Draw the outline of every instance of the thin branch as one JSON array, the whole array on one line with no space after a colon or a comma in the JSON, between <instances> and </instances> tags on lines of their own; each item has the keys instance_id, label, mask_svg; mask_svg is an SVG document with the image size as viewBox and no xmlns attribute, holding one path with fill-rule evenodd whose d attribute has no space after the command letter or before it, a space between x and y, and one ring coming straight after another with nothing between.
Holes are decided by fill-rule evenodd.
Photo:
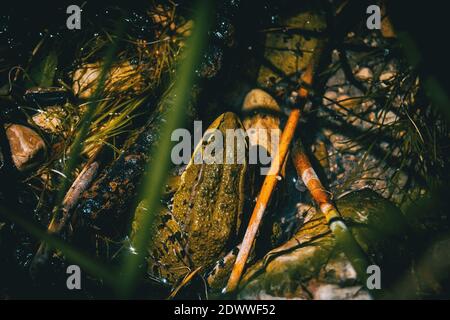
<instances>
[{"instance_id":1,"label":"thin branch","mask_svg":"<svg viewBox=\"0 0 450 320\"><path fill-rule=\"evenodd\" d=\"M231 293L235 291L239 283L262 219L276 185L291 142L300 117L300 109L295 107L291 112L281 136L279 148L272 162L269 173L266 177L263 184L248 225L241 247L226 287L225 290L226 293ZM313 69L317 60L313 58L302 76L302 82L307 87L312 84ZM307 97L308 91L303 85L299 91L299 97L303 100Z\"/></svg>"}]
</instances>

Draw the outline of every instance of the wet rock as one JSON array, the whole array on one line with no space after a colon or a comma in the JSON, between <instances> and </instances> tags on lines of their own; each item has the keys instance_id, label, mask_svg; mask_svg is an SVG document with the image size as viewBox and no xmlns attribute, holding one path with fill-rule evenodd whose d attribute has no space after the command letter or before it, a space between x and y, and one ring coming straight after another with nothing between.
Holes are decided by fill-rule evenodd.
<instances>
[{"instance_id":1,"label":"wet rock","mask_svg":"<svg viewBox=\"0 0 450 320\"><path fill-rule=\"evenodd\" d=\"M123 63L113 66L106 77L105 82L105 92L113 92L122 93L126 91L131 91L138 93L143 89L144 81L137 69L132 66L129 62L123 62ZM102 71L102 67L100 63L92 63L90 64L85 64L74 72L72 90L75 95L82 99L89 99L94 93L97 87L100 76Z\"/></svg>"},{"instance_id":2,"label":"wet rock","mask_svg":"<svg viewBox=\"0 0 450 320\"><path fill-rule=\"evenodd\" d=\"M5 127L7 139L8 138L11 150L13 163L19 171L25 171L34 168L44 160L46 152L46 146L44 141L32 128L17 124L6 124Z\"/></svg>"},{"instance_id":3,"label":"wet rock","mask_svg":"<svg viewBox=\"0 0 450 320\"><path fill-rule=\"evenodd\" d=\"M314 300L371 300L372 298L366 290L362 290L360 286L352 286L343 288L337 285L331 285L333 284L327 285L327 284L319 287L313 296Z\"/></svg>"},{"instance_id":4,"label":"wet rock","mask_svg":"<svg viewBox=\"0 0 450 320\"><path fill-rule=\"evenodd\" d=\"M332 105L337 98L337 93L334 91L328 91L324 93L323 105L328 106L328 105Z\"/></svg>"},{"instance_id":5,"label":"wet rock","mask_svg":"<svg viewBox=\"0 0 450 320\"><path fill-rule=\"evenodd\" d=\"M351 109L355 110L359 109L363 102L363 98L359 96L351 96L345 93L344 94L345 90L339 90L340 94L333 91L327 91L323 100L324 105L326 108L330 108L336 112L343 116L343 120L350 123L352 122L352 118L349 114L349 110Z\"/></svg>"},{"instance_id":6,"label":"wet rock","mask_svg":"<svg viewBox=\"0 0 450 320\"><path fill-rule=\"evenodd\" d=\"M352 104L352 100L349 96L345 94L342 94L338 96L337 101L341 106L346 107L351 105Z\"/></svg>"},{"instance_id":7,"label":"wet rock","mask_svg":"<svg viewBox=\"0 0 450 320\"><path fill-rule=\"evenodd\" d=\"M314 149L313 152L315 157L319 162L323 169L328 169L329 167L328 152L326 144L322 141L318 141L314 146L313 144Z\"/></svg>"},{"instance_id":8,"label":"wet rock","mask_svg":"<svg viewBox=\"0 0 450 320\"><path fill-rule=\"evenodd\" d=\"M386 0L382 2L381 12L383 19L382 17L381 24L381 30L380 30L383 37L388 38L395 38L396 36L395 28L393 26L390 18L387 12L386 4Z\"/></svg>"},{"instance_id":9,"label":"wet rock","mask_svg":"<svg viewBox=\"0 0 450 320\"><path fill-rule=\"evenodd\" d=\"M324 269L325 275L327 278L332 279L339 285L354 284L357 280L357 274L355 270L350 262L342 252L336 258L328 263Z\"/></svg>"},{"instance_id":10,"label":"wet rock","mask_svg":"<svg viewBox=\"0 0 450 320\"><path fill-rule=\"evenodd\" d=\"M381 111L377 113L378 123L381 125L390 125L396 122L398 118L398 116L394 113L395 112L382 110L383 111Z\"/></svg>"},{"instance_id":11,"label":"wet rock","mask_svg":"<svg viewBox=\"0 0 450 320\"><path fill-rule=\"evenodd\" d=\"M332 132L328 130L324 130L324 133L329 140L333 146L334 149L341 152L349 151L353 151L353 152L357 151L360 147L354 143L347 137L341 134Z\"/></svg>"},{"instance_id":12,"label":"wet rock","mask_svg":"<svg viewBox=\"0 0 450 320\"><path fill-rule=\"evenodd\" d=\"M371 295L364 285L360 283L351 262L336 244L335 239L321 213L316 213L313 218L306 222L292 239L281 246L269 252L265 257L250 268L243 277L239 299L263 299L267 297L289 299L370 299ZM370 261L380 266L383 271L382 285L389 286L393 281L393 277L409 262L406 247L406 224L399 209L390 202L369 189L365 189L360 191L349 193L336 201L339 210L355 239Z\"/></svg>"},{"instance_id":13,"label":"wet rock","mask_svg":"<svg viewBox=\"0 0 450 320\"><path fill-rule=\"evenodd\" d=\"M389 18L390 17L386 17L382 19L381 24L381 34L386 38L395 38L396 36L396 34L392 24Z\"/></svg>"},{"instance_id":14,"label":"wet rock","mask_svg":"<svg viewBox=\"0 0 450 320\"><path fill-rule=\"evenodd\" d=\"M383 87L387 87L390 82L396 77L396 73L393 71L384 71L379 77L379 81L381 82L381 86Z\"/></svg>"},{"instance_id":15,"label":"wet rock","mask_svg":"<svg viewBox=\"0 0 450 320\"><path fill-rule=\"evenodd\" d=\"M382 73L379 78L380 81L388 81L392 79L396 76L396 73L392 71L386 71Z\"/></svg>"},{"instance_id":16,"label":"wet rock","mask_svg":"<svg viewBox=\"0 0 450 320\"><path fill-rule=\"evenodd\" d=\"M297 218L302 220L303 222L304 223L310 220L316 213L315 207L313 205L301 202L296 205L297 214ZM297 190L301 192L305 192L306 191L306 187L302 182L301 186L299 183L298 185L302 187L297 187L297 184L296 186Z\"/></svg>"},{"instance_id":17,"label":"wet rock","mask_svg":"<svg viewBox=\"0 0 450 320\"><path fill-rule=\"evenodd\" d=\"M434 242L426 251L423 258L417 264L416 268L417 272L416 276L420 292L425 293L428 295L437 295L442 294L446 291L449 292L450 274L450 237L447 236Z\"/></svg>"},{"instance_id":18,"label":"wet rock","mask_svg":"<svg viewBox=\"0 0 450 320\"><path fill-rule=\"evenodd\" d=\"M276 101L273 97L263 90L259 89L252 89L246 96L244 100L242 110L246 112L261 108L272 110L276 112L280 112L280 107Z\"/></svg>"},{"instance_id":19,"label":"wet rock","mask_svg":"<svg viewBox=\"0 0 450 320\"><path fill-rule=\"evenodd\" d=\"M372 79L373 77L373 73L369 68L365 67L360 69L359 69L357 73L355 75L356 78L363 81L367 81Z\"/></svg>"},{"instance_id":20,"label":"wet rock","mask_svg":"<svg viewBox=\"0 0 450 320\"><path fill-rule=\"evenodd\" d=\"M281 110L278 104L274 98L266 92L260 89L252 89L246 96L243 103L242 110L246 115L243 120L243 124L249 135L249 142L252 147L258 145L266 149L270 155L274 146L272 144L278 142L273 140L279 139L281 133L280 128L280 120L279 115Z\"/></svg>"},{"instance_id":21,"label":"wet rock","mask_svg":"<svg viewBox=\"0 0 450 320\"><path fill-rule=\"evenodd\" d=\"M346 79L344 71L342 69L338 69L333 76L330 77L327 81L326 86L335 90L339 90L340 87L346 84Z\"/></svg>"},{"instance_id":22,"label":"wet rock","mask_svg":"<svg viewBox=\"0 0 450 320\"><path fill-rule=\"evenodd\" d=\"M273 65L273 69L262 65L260 69L257 81L259 86L263 87L270 87L289 78L293 78L296 82L301 71L303 71L308 64L319 42L318 38L310 37L308 38L298 33L290 33L281 29L277 32L268 32L265 44L266 49L264 55L268 62ZM281 17L280 25L288 26L286 28L298 28L303 30L315 32L325 28L325 21L324 17L312 11L306 11L292 17Z\"/></svg>"},{"instance_id":23,"label":"wet rock","mask_svg":"<svg viewBox=\"0 0 450 320\"><path fill-rule=\"evenodd\" d=\"M63 130L63 122L67 116L67 112L63 108L59 106L53 106L40 111L32 117L33 123L39 127L43 130L47 132L54 133L61 133Z\"/></svg>"}]
</instances>

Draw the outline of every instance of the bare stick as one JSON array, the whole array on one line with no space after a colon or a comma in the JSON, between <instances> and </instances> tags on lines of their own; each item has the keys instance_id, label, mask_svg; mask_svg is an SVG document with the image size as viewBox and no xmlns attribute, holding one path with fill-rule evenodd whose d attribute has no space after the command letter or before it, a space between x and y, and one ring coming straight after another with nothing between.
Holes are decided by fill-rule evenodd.
<instances>
[{"instance_id":1,"label":"bare stick","mask_svg":"<svg viewBox=\"0 0 450 320\"><path fill-rule=\"evenodd\" d=\"M247 228L241 247L226 287L224 292L229 293L233 292L237 288L258 230L263 216L279 178L278 178L283 164L286 158L287 153L300 117L300 109L298 108L292 110L282 133L280 141L280 145L272 163L269 173L266 177L263 184ZM313 69L315 61L312 60L302 77L303 83L310 85L312 81ZM307 97L308 91L302 87L299 91L299 95L303 99Z\"/></svg>"},{"instance_id":2,"label":"bare stick","mask_svg":"<svg viewBox=\"0 0 450 320\"><path fill-rule=\"evenodd\" d=\"M340 215L336 207L333 203L329 193L323 186L320 180L312 166L310 161L304 150L303 146L299 138L293 147L292 157L298 176L301 177L304 183L310 192L314 200L325 217L330 229L333 233L337 242L342 249L354 268L360 280L365 283L367 276L366 271L369 264L366 255L356 241Z\"/></svg>"}]
</instances>

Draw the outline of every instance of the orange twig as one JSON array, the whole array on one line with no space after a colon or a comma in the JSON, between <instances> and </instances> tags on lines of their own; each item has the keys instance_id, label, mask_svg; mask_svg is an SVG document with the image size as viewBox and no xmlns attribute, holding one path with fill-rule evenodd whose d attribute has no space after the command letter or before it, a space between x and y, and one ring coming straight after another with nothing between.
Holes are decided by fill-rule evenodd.
<instances>
[{"instance_id":1,"label":"orange twig","mask_svg":"<svg viewBox=\"0 0 450 320\"><path fill-rule=\"evenodd\" d=\"M248 225L242 244L226 288L226 292L231 292L235 290L238 284L251 249L254 240L267 205L271 197L273 191L277 183L277 177L281 167L280 163L283 163L285 159L289 145L291 141L300 116L300 110L297 109L292 110L287 123L281 137L279 152L275 156L274 160L269 171L276 174L270 174L266 176L259 196Z\"/></svg>"},{"instance_id":2,"label":"orange twig","mask_svg":"<svg viewBox=\"0 0 450 320\"><path fill-rule=\"evenodd\" d=\"M186 286L192 280L195 275L197 275L202 268L202 266L198 267L198 268L186 275L182 282L172 291L167 299L174 299L178 293L180 289Z\"/></svg>"},{"instance_id":3,"label":"orange twig","mask_svg":"<svg viewBox=\"0 0 450 320\"><path fill-rule=\"evenodd\" d=\"M340 216L336 208L332 202L330 198L329 193L323 186L312 166L305 152L300 140L297 141L293 147L292 158L298 175L303 181L306 186L310 192L314 200L317 204L322 212L325 216L328 223L334 218L338 218Z\"/></svg>"},{"instance_id":4,"label":"orange twig","mask_svg":"<svg viewBox=\"0 0 450 320\"><path fill-rule=\"evenodd\" d=\"M366 284L367 276L366 271L369 264L366 255L352 234L349 230L329 196L328 192L323 186L320 180L314 170L305 152L300 140L297 140L293 148L293 160L297 173L301 177L324 216L337 242L342 249L354 268L359 279Z\"/></svg>"},{"instance_id":5,"label":"orange twig","mask_svg":"<svg viewBox=\"0 0 450 320\"><path fill-rule=\"evenodd\" d=\"M61 208L55 209L61 211L61 214L54 216L48 225L47 232L53 235L59 235L66 226L72 216L73 209L79 200L83 192L88 188L92 181L96 176L98 172L100 164L100 161L96 159L100 152L100 148L91 158L74 181L65 196ZM33 259L32 265L32 269L38 266L36 264L42 264L46 262L51 250L44 241L41 243Z\"/></svg>"},{"instance_id":6,"label":"orange twig","mask_svg":"<svg viewBox=\"0 0 450 320\"><path fill-rule=\"evenodd\" d=\"M252 214L238 255L226 287L225 292L229 293L233 292L237 288L245 266L260 224L266 208L269 202L275 187L277 183L281 168L286 158L287 153L300 117L300 109L292 109L286 124L281 136L278 152L276 153L269 172L265 179ZM313 60L303 74L302 78L302 82L311 85L312 81L314 63ZM308 94L307 88L301 87L299 91L300 98L306 98Z\"/></svg>"}]
</instances>

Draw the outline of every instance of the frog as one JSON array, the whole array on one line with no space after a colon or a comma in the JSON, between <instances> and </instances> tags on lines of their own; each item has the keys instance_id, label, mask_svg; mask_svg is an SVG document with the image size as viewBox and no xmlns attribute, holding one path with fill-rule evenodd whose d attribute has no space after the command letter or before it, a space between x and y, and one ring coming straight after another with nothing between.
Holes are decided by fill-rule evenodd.
<instances>
[{"instance_id":1,"label":"frog","mask_svg":"<svg viewBox=\"0 0 450 320\"><path fill-rule=\"evenodd\" d=\"M190 273L199 268L206 271L214 263L228 252L236 243L243 219L243 208L245 200L245 184L247 169L247 158L238 160L236 139L231 151L229 144L223 143L223 157L233 151L234 161L219 163L207 161L195 161L195 157L205 152L206 148L210 147L214 140L205 135L195 149L190 161L181 176L179 185L174 195L170 206L161 210L157 215L151 231L153 236L147 248L147 263L148 273L171 284L177 283ZM230 112L226 112L215 119L206 132L213 130L219 130L222 134L225 142L231 129L235 130L244 128L238 116ZM134 237L140 226L139 220L146 211L141 201L136 211L130 238L133 244ZM244 139L246 153L248 149L248 142Z\"/></svg>"}]
</instances>

